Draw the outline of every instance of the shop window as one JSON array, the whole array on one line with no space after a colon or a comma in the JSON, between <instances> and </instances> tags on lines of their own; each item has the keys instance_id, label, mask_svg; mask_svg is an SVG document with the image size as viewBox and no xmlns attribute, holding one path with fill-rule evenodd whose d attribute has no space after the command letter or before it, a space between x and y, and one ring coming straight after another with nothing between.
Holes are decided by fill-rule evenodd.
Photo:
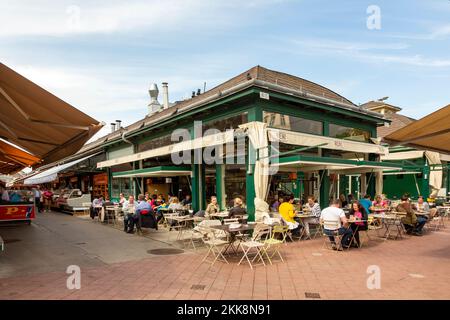
<instances>
[{"instance_id":1,"label":"shop window","mask_svg":"<svg viewBox=\"0 0 450 320\"><path fill-rule=\"evenodd\" d=\"M253 199L246 199L246 165L226 165L225 170L225 176L224 180L225 184L225 189L226 201L225 203L226 207L233 207L233 201L236 196L240 196L246 204L250 201L253 201Z\"/></svg>"},{"instance_id":2,"label":"shop window","mask_svg":"<svg viewBox=\"0 0 450 320\"><path fill-rule=\"evenodd\" d=\"M360 130L362 129L348 127L334 124L330 124L329 127L329 136L334 138L352 140L364 142L368 142L370 137L370 133L368 131Z\"/></svg>"},{"instance_id":3,"label":"shop window","mask_svg":"<svg viewBox=\"0 0 450 320\"><path fill-rule=\"evenodd\" d=\"M311 134L322 135L323 133L323 123L320 121L312 120L288 115L284 115L279 113L268 112L264 111L263 114L263 121L268 124L269 127Z\"/></svg>"},{"instance_id":4,"label":"shop window","mask_svg":"<svg viewBox=\"0 0 450 320\"><path fill-rule=\"evenodd\" d=\"M240 114L235 116L228 117L224 117L218 120L206 121L204 122L202 130L204 132L209 129L216 129L220 131L220 132L224 132L228 129L234 129L238 128L238 125L243 124L248 122L248 112L244 112Z\"/></svg>"}]
</instances>

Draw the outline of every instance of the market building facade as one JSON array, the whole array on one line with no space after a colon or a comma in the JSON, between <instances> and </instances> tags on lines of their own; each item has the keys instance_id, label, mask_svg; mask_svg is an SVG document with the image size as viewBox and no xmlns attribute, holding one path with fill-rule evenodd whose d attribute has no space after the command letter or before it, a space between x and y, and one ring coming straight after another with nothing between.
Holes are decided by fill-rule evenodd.
<instances>
[{"instance_id":1,"label":"market building facade","mask_svg":"<svg viewBox=\"0 0 450 320\"><path fill-rule=\"evenodd\" d=\"M166 105L156 109L154 93L152 99L152 112L145 119L120 130L119 137L111 139L104 144L107 160L98 163L98 169L107 169L110 194L114 200L120 192L141 193L145 192L180 195L192 194L193 210L204 209L210 196L216 195L222 208L228 207L235 196L243 197L250 215L254 217L255 210L254 198L269 201L278 193L292 194L298 198L314 193L324 207L330 199L342 193L354 193L357 198L365 193L375 194L383 170L401 170L401 166L385 162L381 165L380 156L388 154L388 149L377 142L377 127L390 123L380 114L359 107L347 99L328 89L312 82L287 74L257 66L210 90L170 106ZM182 150L204 150L219 145L225 150L221 163L198 163L174 164L172 155ZM190 133L191 140L181 142L173 141L173 131L183 129ZM215 134L203 136L196 131L201 120L201 133L213 128L217 130ZM238 148L238 140L244 136L244 148ZM275 168L276 174L260 174Z\"/></svg>"}]
</instances>

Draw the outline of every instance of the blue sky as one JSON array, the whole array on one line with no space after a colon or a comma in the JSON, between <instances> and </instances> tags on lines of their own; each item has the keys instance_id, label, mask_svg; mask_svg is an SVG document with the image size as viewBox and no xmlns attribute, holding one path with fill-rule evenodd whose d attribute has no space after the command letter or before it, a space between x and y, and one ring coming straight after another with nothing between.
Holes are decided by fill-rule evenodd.
<instances>
[{"instance_id":1,"label":"blue sky","mask_svg":"<svg viewBox=\"0 0 450 320\"><path fill-rule=\"evenodd\" d=\"M450 103L450 0L350 1L291 0L211 1L202 0L130 1L86 1L0 0L0 61L97 119L109 123L120 118L125 126L142 118L147 112L148 88L151 83L169 82L169 93L171 102L189 96L192 90L202 88L205 81L210 88L258 64L268 68L299 76L331 88L357 104L386 96L390 96L388 102L403 108L403 114L419 118ZM368 16L367 7L374 4L380 8L381 26L379 30L368 30L366 23ZM101 133L108 133L106 127Z\"/></svg>"}]
</instances>

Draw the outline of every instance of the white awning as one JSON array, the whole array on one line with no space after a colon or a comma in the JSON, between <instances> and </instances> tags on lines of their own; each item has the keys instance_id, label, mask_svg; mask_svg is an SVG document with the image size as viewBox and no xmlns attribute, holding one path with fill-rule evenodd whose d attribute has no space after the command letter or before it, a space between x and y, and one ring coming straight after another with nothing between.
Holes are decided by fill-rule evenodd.
<instances>
[{"instance_id":1,"label":"white awning","mask_svg":"<svg viewBox=\"0 0 450 320\"><path fill-rule=\"evenodd\" d=\"M285 171L289 172L293 171L312 172L322 170L333 170L354 168L358 166L351 164L342 164L334 163L323 161L304 161L301 160L297 161L288 162L280 163L274 163L270 165L273 167L279 167L278 170L281 171Z\"/></svg>"},{"instance_id":2,"label":"white awning","mask_svg":"<svg viewBox=\"0 0 450 320\"><path fill-rule=\"evenodd\" d=\"M67 169L74 165L87 159L95 155L91 155L71 162L53 167L33 176L24 180L24 184L27 185L41 184L44 183L51 182L57 179L57 176L60 171Z\"/></svg>"},{"instance_id":3,"label":"white awning","mask_svg":"<svg viewBox=\"0 0 450 320\"><path fill-rule=\"evenodd\" d=\"M197 138L192 140L190 140L181 142L158 148L146 151L101 162L97 163L97 168L111 167L112 166L146 159L154 157L172 154L187 150L191 150L224 144L234 141L234 130L226 130L228 131Z\"/></svg>"},{"instance_id":4,"label":"white awning","mask_svg":"<svg viewBox=\"0 0 450 320\"><path fill-rule=\"evenodd\" d=\"M381 160L383 161L396 160L404 160L422 158L424 154L424 151L419 151L414 151L394 152L392 152L385 156L381 156Z\"/></svg>"},{"instance_id":5,"label":"white awning","mask_svg":"<svg viewBox=\"0 0 450 320\"><path fill-rule=\"evenodd\" d=\"M370 153L386 155L389 153L388 148L380 145L348 140L333 138L324 136L320 136L285 130L269 128L268 131L270 141L277 141L283 143L302 146L316 146L324 143L328 144L319 148L345 151L361 153Z\"/></svg>"},{"instance_id":6,"label":"white awning","mask_svg":"<svg viewBox=\"0 0 450 320\"><path fill-rule=\"evenodd\" d=\"M186 176L192 176L192 171L188 170L173 170L175 171L167 170L158 170L160 171L146 172L140 172L119 174L115 174L114 173L113 178L127 178L146 177L165 177Z\"/></svg>"}]
</instances>

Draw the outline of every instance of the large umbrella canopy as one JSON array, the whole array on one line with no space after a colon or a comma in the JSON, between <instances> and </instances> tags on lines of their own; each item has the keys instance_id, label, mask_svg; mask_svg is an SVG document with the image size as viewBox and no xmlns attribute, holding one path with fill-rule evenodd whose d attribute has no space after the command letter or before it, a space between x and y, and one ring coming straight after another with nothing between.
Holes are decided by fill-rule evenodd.
<instances>
[{"instance_id":1,"label":"large umbrella canopy","mask_svg":"<svg viewBox=\"0 0 450 320\"><path fill-rule=\"evenodd\" d=\"M0 137L21 147L43 160L44 163L50 163L59 160L76 152L83 146L85 142L101 129L102 124L30 81L6 66L0 62Z\"/></svg>"},{"instance_id":2,"label":"large umbrella canopy","mask_svg":"<svg viewBox=\"0 0 450 320\"><path fill-rule=\"evenodd\" d=\"M0 140L0 174L10 174L19 171L24 167L33 165L41 160L40 159L10 144Z\"/></svg>"},{"instance_id":3,"label":"large umbrella canopy","mask_svg":"<svg viewBox=\"0 0 450 320\"><path fill-rule=\"evenodd\" d=\"M450 153L450 105L447 106L437 111L430 114L425 117L410 124L392 133L385 137L385 140L392 145L398 145L409 146L418 149L430 150L443 153Z\"/></svg>"}]
</instances>

